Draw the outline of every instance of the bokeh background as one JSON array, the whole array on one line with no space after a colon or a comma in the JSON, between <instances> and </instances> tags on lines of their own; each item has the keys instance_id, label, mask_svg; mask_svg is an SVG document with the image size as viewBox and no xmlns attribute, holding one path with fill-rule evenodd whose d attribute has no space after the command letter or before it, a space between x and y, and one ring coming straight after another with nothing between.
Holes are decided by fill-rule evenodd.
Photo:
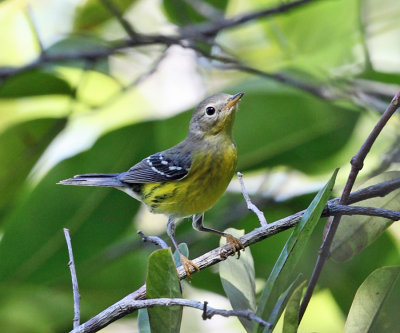
<instances>
[{"instance_id":1,"label":"bokeh background","mask_svg":"<svg viewBox=\"0 0 400 333\"><path fill-rule=\"evenodd\" d=\"M64 332L72 327L73 308L67 249L62 228L70 228L82 301L82 321L86 320L142 285L145 280L147 257L156 247L141 242L136 230L165 237L165 217L150 214L136 201L116 190L57 186L56 182L78 173L95 172L122 172L149 154L168 148L185 137L192 109L203 98L218 92L234 93L244 91L234 131L239 153L238 171L242 171L249 192L271 222L305 208L336 167L341 167L336 187L339 194L348 173L350 160L400 86L400 3L396 0L359 0L309 1L277 14L250 18L226 28L218 26L223 20L278 6L289 2L266 0L179 1L175 0L117 0L111 1L134 30L130 36L103 0L30 1L2 0L0 6L0 326L3 332ZM328 262L300 331L340 332L358 285L377 267L399 264L400 228L394 224L361 253L345 263ZM221 230L229 226L250 231L259 223L247 210L235 178L225 196L206 215L205 223ZM398 170L399 148L399 120L396 115L386 127L368 156L360 182L388 170ZM208 301L215 307L229 308L215 266L194 276L192 283L185 288L185 297ZM251 247L260 290L290 232L284 232ZM182 332L244 331L236 319L215 318L204 323L196 310L185 310ZM217 237L195 233L187 220L178 225L177 239L188 243L191 259L219 245ZM321 221L298 269L308 274L313 267L324 228ZM135 319L133 315L106 328L104 332L136 332ZM396 286L382 314L382 323L399 308L400 289ZM174 42L159 36L182 36ZM211 27L219 27L211 34L201 33Z\"/></svg>"}]
</instances>

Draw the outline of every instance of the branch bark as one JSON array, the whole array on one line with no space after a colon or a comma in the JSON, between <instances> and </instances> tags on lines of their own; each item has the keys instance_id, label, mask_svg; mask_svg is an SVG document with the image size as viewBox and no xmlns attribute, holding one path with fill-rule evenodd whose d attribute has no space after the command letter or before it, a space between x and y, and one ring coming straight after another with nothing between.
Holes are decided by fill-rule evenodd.
<instances>
[{"instance_id":1,"label":"branch bark","mask_svg":"<svg viewBox=\"0 0 400 333\"><path fill-rule=\"evenodd\" d=\"M252 202L246 190L245 185L243 180L243 176L239 171L237 174L241 187L242 194L244 198L247 205L247 208L255 213L260 222L261 226L266 226L267 222L265 217L262 211L260 211L256 205L252 203Z\"/></svg>"},{"instance_id":2,"label":"branch bark","mask_svg":"<svg viewBox=\"0 0 400 333\"><path fill-rule=\"evenodd\" d=\"M74 260L72 248L71 240L69 232L69 229L64 228L64 233L68 249L69 257L69 261L68 265L70 269L72 282L73 294L74 306L74 310L73 327L74 329L78 327L80 323L80 297L77 278Z\"/></svg>"},{"instance_id":3,"label":"branch bark","mask_svg":"<svg viewBox=\"0 0 400 333\"><path fill-rule=\"evenodd\" d=\"M118 308L103 313L105 320L109 315L117 316L121 314L125 314L127 312L131 313L142 308L148 308L156 306L181 306L195 308L203 311L202 316L204 320L211 319L214 315L218 315L226 317L232 317L232 316L245 318L255 322L265 327L269 327L271 325L253 313L248 311L218 309L208 306L208 302L202 302L179 298L156 298L158 299L132 300L131 302L123 304ZM84 327L82 326L72 332L85 332L92 329L89 324Z\"/></svg>"}]
</instances>

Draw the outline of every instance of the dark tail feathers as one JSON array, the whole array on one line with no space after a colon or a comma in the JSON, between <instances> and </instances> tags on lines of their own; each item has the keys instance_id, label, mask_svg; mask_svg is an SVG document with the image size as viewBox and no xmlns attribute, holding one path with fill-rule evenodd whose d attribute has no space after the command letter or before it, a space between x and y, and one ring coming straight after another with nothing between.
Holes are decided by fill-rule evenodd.
<instances>
[{"instance_id":1,"label":"dark tail feathers","mask_svg":"<svg viewBox=\"0 0 400 333\"><path fill-rule=\"evenodd\" d=\"M72 178L67 179L59 182L57 184L65 185L88 186L114 187L123 187L124 185L119 179L119 174L118 173L114 174L87 174L77 175Z\"/></svg>"}]
</instances>

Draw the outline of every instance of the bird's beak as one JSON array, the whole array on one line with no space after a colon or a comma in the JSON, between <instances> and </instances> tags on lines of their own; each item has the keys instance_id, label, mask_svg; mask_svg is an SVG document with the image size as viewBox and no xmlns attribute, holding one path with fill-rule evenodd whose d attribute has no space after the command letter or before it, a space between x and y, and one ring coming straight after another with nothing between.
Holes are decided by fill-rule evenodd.
<instances>
[{"instance_id":1,"label":"bird's beak","mask_svg":"<svg viewBox=\"0 0 400 333\"><path fill-rule=\"evenodd\" d=\"M231 97L228 101L226 105L226 109L230 109L231 108L237 104L244 94L244 92L239 92Z\"/></svg>"}]
</instances>

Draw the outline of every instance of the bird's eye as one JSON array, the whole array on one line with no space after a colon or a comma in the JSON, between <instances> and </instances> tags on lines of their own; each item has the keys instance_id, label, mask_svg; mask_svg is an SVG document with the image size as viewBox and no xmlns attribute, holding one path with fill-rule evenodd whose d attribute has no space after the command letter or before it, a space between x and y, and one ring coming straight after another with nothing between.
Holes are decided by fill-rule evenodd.
<instances>
[{"instance_id":1,"label":"bird's eye","mask_svg":"<svg viewBox=\"0 0 400 333\"><path fill-rule=\"evenodd\" d=\"M206 109L206 114L209 116L211 116L215 114L215 110L216 111L214 107L210 106L209 105Z\"/></svg>"}]
</instances>

